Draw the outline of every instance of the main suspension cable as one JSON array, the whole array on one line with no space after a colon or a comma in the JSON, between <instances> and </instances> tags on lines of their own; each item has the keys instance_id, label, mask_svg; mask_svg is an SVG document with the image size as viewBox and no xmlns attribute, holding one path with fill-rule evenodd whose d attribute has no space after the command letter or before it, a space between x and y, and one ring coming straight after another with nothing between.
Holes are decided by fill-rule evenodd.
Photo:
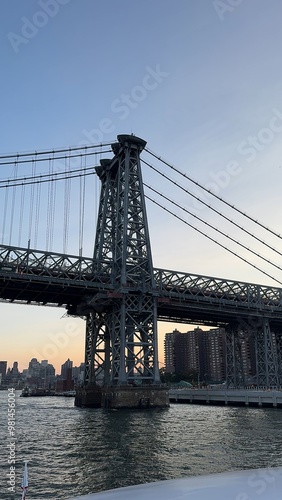
<instances>
[{"instance_id":1,"label":"main suspension cable","mask_svg":"<svg viewBox=\"0 0 282 500\"><path fill-rule=\"evenodd\" d=\"M237 212L260 227L269 232L278 238L282 240L282 236L252 217L246 213L242 211L237 207L228 202L221 197L217 195L210 190L206 188L202 185L183 172L182 172L159 156L154 153L147 148L145 148L145 151L179 174L206 192L214 197L218 200Z\"/></svg>"},{"instance_id":2,"label":"main suspension cable","mask_svg":"<svg viewBox=\"0 0 282 500\"><path fill-rule=\"evenodd\" d=\"M216 240L191 224L162 205L152 198L146 194L146 198L176 218L204 236L208 239L212 241L222 248L235 256L241 260L257 270L266 276L270 278L281 285L282 285L282 282L257 266L227 247Z\"/></svg>"},{"instance_id":3,"label":"main suspension cable","mask_svg":"<svg viewBox=\"0 0 282 500\"><path fill-rule=\"evenodd\" d=\"M59 153L63 153L73 151L82 151L86 152L87 150L92 149L111 146L117 141L113 141L111 142L105 143L101 143L88 146L87 145L61 148L56 149L46 150L27 152L17 153L5 155L0 155L0 160L4 159L13 158L30 157L36 156L37 157L40 155L54 155Z\"/></svg>"},{"instance_id":4,"label":"main suspension cable","mask_svg":"<svg viewBox=\"0 0 282 500\"><path fill-rule=\"evenodd\" d=\"M0 189L2 188L6 188L13 187L14 185L18 186L36 184L40 183L53 182L67 179L68 178L70 179L82 177L82 176L97 175L95 171L94 172L93 167L88 168L93 171L90 172L82 173L74 175L64 175L60 178L54 178L55 175L59 175L61 174L56 174L55 172L47 174L46 175L47 179L40 179L40 176L38 176L38 180L33 180L25 182L20 182L16 184L0 185Z\"/></svg>"},{"instance_id":5,"label":"main suspension cable","mask_svg":"<svg viewBox=\"0 0 282 500\"><path fill-rule=\"evenodd\" d=\"M281 271L282 271L282 268L265 257L248 247L244 244L231 236L225 233L218 228L214 226L200 217L196 215L187 209L157 190L145 183L144 182L144 186L157 194L168 201L175 206L179 208L199 221L212 229L228 239L239 246L240 246L254 255L259 258Z\"/></svg>"},{"instance_id":6,"label":"main suspension cable","mask_svg":"<svg viewBox=\"0 0 282 500\"><path fill-rule=\"evenodd\" d=\"M142 159L142 162L167 180L186 193L195 199L214 212L221 217L253 238L270 249L271 250L281 256L282 256L282 252L281 252L274 247L270 245L260 238L233 220L200 198L171 178L149 163Z\"/></svg>"},{"instance_id":7,"label":"main suspension cable","mask_svg":"<svg viewBox=\"0 0 282 500\"><path fill-rule=\"evenodd\" d=\"M62 156L58 156L54 157L50 156L45 158L37 158L36 161L39 162L45 162L51 159L54 160L63 160L66 158L64 157L71 158L78 158L84 156L95 156L101 153L97 152L90 152L88 153L83 153L71 155L72 154ZM20 164L26 164L30 163L35 159L33 158L21 160L16 157L17 159L17 163ZM16 160L13 161L8 161L4 162L0 161L0 166L14 165L15 161ZM102 152L104 153L108 153L108 152L112 153L112 151L110 150L106 150ZM52 153L51 151L50 154Z\"/></svg>"},{"instance_id":8,"label":"main suspension cable","mask_svg":"<svg viewBox=\"0 0 282 500\"><path fill-rule=\"evenodd\" d=\"M57 179L53 177L59 176L63 176L73 174L79 172L81 172L81 167L76 169L72 169L71 171L70 166L68 169L61 172L53 172L52 174L48 173L41 173L41 174L22 177L17 177L16 181L20 186L22 182L28 183L29 180L42 180L46 178L50 180L55 180ZM14 185L15 179L4 179L0 180L0 188L2 183L6 186L4 187L9 187L9 185ZM94 166L89 166L91 167L86 167L82 170L87 172L92 170L96 167ZM66 157L65 162L68 158L70 162L69 157ZM94 172L92 173L96 173L95 169ZM52 175L52 178L49 177Z\"/></svg>"}]
</instances>

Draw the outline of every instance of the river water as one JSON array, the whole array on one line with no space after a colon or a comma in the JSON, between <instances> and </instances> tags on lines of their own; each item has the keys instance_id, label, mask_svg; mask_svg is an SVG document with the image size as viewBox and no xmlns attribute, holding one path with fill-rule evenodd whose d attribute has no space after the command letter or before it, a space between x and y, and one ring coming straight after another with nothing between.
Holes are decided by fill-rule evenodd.
<instances>
[{"instance_id":1,"label":"river water","mask_svg":"<svg viewBox=\"0 0 282 500\"><path fill-rule=\"evenodd\" d=\"M273 408L222 407L194 405L173 405L167 410L121 411L112 411L100 409L84 409L74 407L74 398L52 397L20 398L17 391L15 401L15 436L9 436L7 424L8 391L0 391L0 436L1 440L0 481L0 498L6 500L21 498L22 460L29 460L29 488L28 499L65 499L69 497L118 487L159 480L240 469L282 466L282 410ZM10 466L7 460L12 456L8 445L15 442L16 469L15 492L9 492Z\"/></svg>"}]
</instances>

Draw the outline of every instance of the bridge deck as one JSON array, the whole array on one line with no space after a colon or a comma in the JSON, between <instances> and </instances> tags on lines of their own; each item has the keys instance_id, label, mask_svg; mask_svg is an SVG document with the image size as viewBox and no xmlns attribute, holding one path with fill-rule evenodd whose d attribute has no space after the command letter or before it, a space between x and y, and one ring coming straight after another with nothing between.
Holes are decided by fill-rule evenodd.
<instances>
[{"instance_id":1,"label":"bridge deck","mask_svg":"<svg viewBox=\"0 0 282 500\"><path fill-rule=\"evenodd\" d=\"M113 282L113 265L111 261L94 261L90 258L34 250L30 249L4 246L0 247L0 300L6 302L40 304L66 307L73 306L73 310L90 296L105 307L113 300L119 300L123 293L152 293L158 297L158 316L159 320L194 322L213 325L223 324L244 317L266 317L280 325L282 321L282 289L266 286L162 269L154 269L155 289L145 282L137 286L132 282L121 288Z\"/></svg>"}]
</instances>

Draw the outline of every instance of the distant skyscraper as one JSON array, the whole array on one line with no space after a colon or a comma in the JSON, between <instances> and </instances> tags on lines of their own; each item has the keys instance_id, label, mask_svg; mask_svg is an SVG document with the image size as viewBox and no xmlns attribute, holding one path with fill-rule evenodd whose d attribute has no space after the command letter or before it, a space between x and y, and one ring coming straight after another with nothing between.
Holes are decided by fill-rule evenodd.
<instances>
[{"instance_id":1,"label":"distant skyscraper","mask_svg":"<svg viewBox=\"0 0 282 500\"><path fill-rule=\"evenodd\" d=\"M2 376L2 380L3 380L6 374L7 368L7 361L0 361L0 373Z\"/></svg>"},{"instance_id":2,"label":"distant skyscraper","mask_svg":"<svg viewBox=\"0 0 282 500\"><path fill-rule=\"evenodd\" d=\"M40 363L36 358L32 358L29 364L28 370L26 376L28 383L32 386L43 388L47 388L49 389L54 386L55 380L55 369L53 365L48 363L48 360L44 360Z\"/></svg>"},{"instance_id":3,"label":"distant skyscraper","mask_svg":"<svg viewBox=\"0 0 282 500\"><path fill-rule=\"evenodd\" d=\"M36 358L32 358L30 362L29 361L28 373L29 377L39 378L37 377L39 377L40 365L40 364Z\"/></svg>"},{"instance_id":4,"label":"distant skyscraper","mask_svg":"<svg viewBox=\"0 0 282 500\"><path fill-rule=\"evenodd\" d=\"M67 370L71 369L72 370L73 365L73 361L71 361L68 357L68 360L62 365L61 366L61 377L66 380L67 380L69 371Z\"/></svg>"},{"instance_id":5,"label":"distant skyscraper","mask_svg":"<svg viewBox=\"0 0 282 500\"><path fill-rule=\"evenodd\" d=\"M16 361L14 361L13 365L12 370L11 370L14 375L17 375L19 373L18 366L18 362Z\"/></svg>"}]
</instances>

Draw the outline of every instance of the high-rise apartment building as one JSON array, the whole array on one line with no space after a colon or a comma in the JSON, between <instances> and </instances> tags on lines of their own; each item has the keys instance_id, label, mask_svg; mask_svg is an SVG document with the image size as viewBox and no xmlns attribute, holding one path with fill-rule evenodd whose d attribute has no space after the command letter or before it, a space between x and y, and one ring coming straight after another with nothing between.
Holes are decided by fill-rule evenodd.
<instances>
[{"instance_id":1,"label":"high-rise apartment building","mask_svg":"<svg viewBox=\"0 0 282 500\"><path fill-rule=\"evenodd\" d=\"M205 331L206 349L206 373L203 374L204 379L215 382L224 381L226 378L226 347L225 334L224 329L220 328L216 329L212 329L206 332Z\"/></svg>"},{"instance_id":2,"label":"high-rise apartment building","mask_svg":"<svg viewBox=\"0 0 282 500\"><path fill-rule=\"evenodd\" d=\"M199 373L200 369L200 354L199 350L200 334L202 331L199 327L193 330L185 333L180 333L176 336L175 341L175 370L177 373L185 375L193 373Z\"/></svg>"},{"instance_id":3,"label":"high-rise apartment building","mask_svg":"<svg viewBox=\"0 0 282 500\"><path fill-rule=\"evenodd\" d=\"M240 347L242 363L242 368L243 376L245 383L252 383L256 374L256 360L255 339L255 335L248 335L246 332L240 339ZM274 336L273 342L275 346L276 341Z\"/></svg>"},{"instance_id":4,"label":"high-rise apartment building","mask_svg":"<svg viewBox=\"0 0 282 500\"><path fill-rule=\"evenodd\" d=\"M165 371L168 373L177 373L183 375L195 374L199 380L207 382L217 382L225 380L226 376L226 357L225 334L223 329L213 329L206 332L198 327L193 330L183 333L176 330L165 335L164 349L165 353Z\"/></svg>"},{"instance_id":5,"label":"high-rise apartment building","mask_svg":"<svg viewBox=\"0 0 282 500\"><path fill-rule=\"evenodd\" d=\"M165 372L170 373L174 373L175 371L175 347L174 349L175 339L176 335L180 333L176 328L173 332L167 333L165 334L164 347L164 356L165 368Z\"/></svg>"}]
</instances>

